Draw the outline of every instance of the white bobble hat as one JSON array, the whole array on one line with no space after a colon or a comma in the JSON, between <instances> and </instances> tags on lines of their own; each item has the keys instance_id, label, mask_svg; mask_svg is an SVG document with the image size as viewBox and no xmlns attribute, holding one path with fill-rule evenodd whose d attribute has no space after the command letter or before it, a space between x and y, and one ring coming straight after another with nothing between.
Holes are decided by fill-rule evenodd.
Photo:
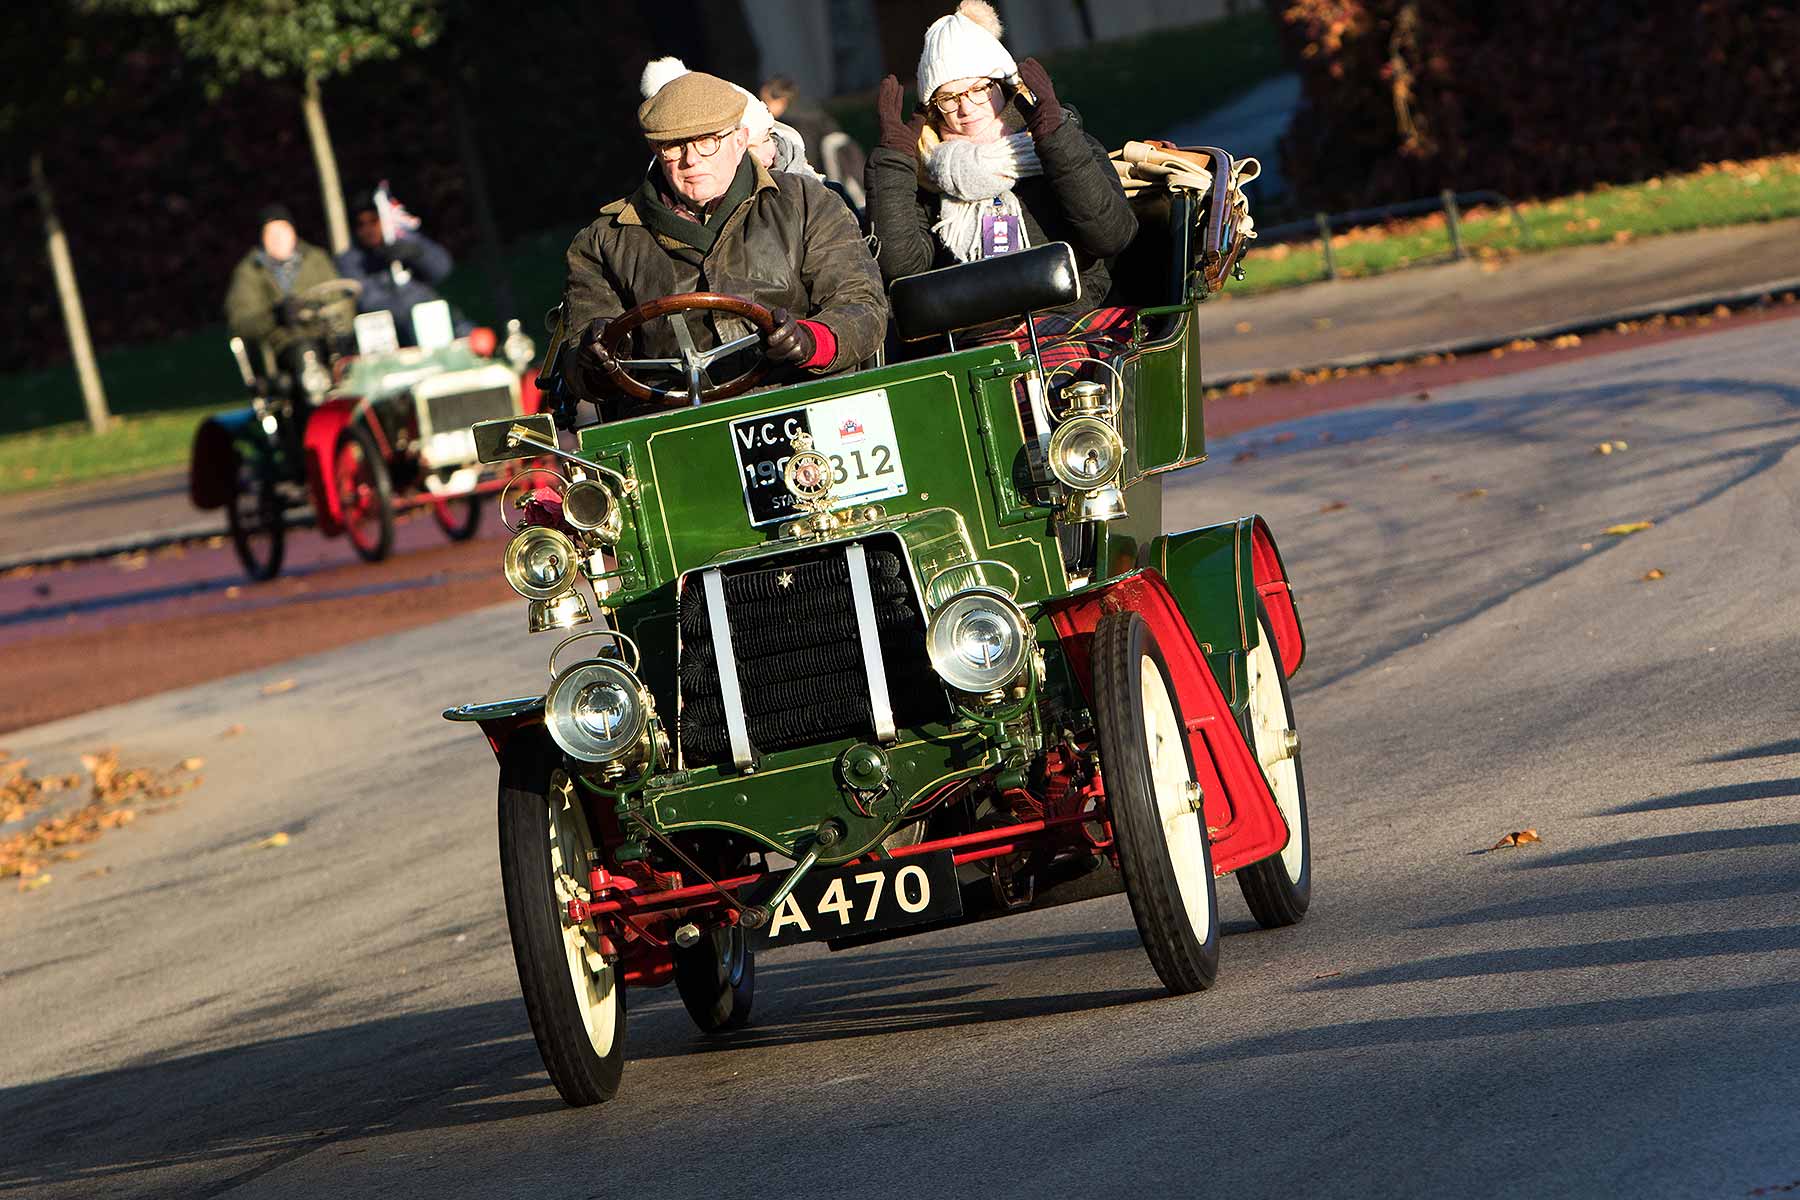
<instances>
[{"instance_id":1,"label":"white bobble hat","mask_svg":"<svg viewBox=\"0 0 1800 1200\"><path fill-rule=\"evenodd\" d=\"M928 101L944 83L965 78L1005 79L1017 73L1017 64L1000 41L1002 25L992 5L985 0L962 0L955 12L937 20L926 31L917 74L919 93L922 101Z\"/></svg>"},{"instance_id":2,"label":"white bobble hat","mask_svg":"<svg viewBox=\"0 0 1800 1200\"><path fill-rule=\"evenodd\" d=\"M667 84L691 71L679 57L669 56L653 60L646 65L640 79L640 90L646 101L655 95ZM776 123L773 115L761 98L732 83L733 88L744 96L746 102L741 123L750 133L753 142L769 134Z\"/></svg>"}]
</instances>

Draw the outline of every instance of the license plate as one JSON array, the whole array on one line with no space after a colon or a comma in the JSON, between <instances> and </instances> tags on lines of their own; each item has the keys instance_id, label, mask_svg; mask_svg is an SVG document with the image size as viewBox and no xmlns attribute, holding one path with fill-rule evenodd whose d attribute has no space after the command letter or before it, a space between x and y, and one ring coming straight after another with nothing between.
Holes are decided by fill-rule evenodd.
<instances>
[{"instance_id":1,"label":"license plate","mask_svg":"<svg viewBox=\"0 0 1800 1200\"><path fill-rule=\"evenodd\" d=\"M773 524L794 516L793 500L782 475L792 451L792 439L804 431L812 436L815 450L826 456L832 467L831 503L834 508L906 495L906 481L886 390L877 389L803 407L732 421L730 429L752 527Z\"/></svg>"},{"instance_id":2,"label":"license plate","mask_svg":"<svg viewBox=\"0 0 1800 1200\"><path fill-rule=\"evenodd\" d=\"M767 924L753 936L753 946L770 948L828 939L850 938L902 927L956 918L963 914L953 852L946 850L861 865L811 871L775 911ZM760 904L778 889L784 875L768 880L748 898Z\"/></svg>"}]
</instances>

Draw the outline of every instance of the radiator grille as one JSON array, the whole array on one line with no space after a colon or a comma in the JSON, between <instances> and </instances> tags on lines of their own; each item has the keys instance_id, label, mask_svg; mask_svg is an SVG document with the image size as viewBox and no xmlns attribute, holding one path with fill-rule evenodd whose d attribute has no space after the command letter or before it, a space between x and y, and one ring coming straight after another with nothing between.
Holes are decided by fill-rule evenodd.
<instances>
[{"instance_id":1,"label":"radiator grille","mask_svg":"<svg viewBox=\"0 0 1800 1200\"><path fill-rule=\"evenodd\" d=\"M874 720L844 546L807 550L720 571L749 741L758 754L874 733ZM878 637L896 724L904 728L947 716L947 699L926 657L923 617L899 551L875 542L866 545ZM730 762L730 748L706 594L697 571L685 580L680 603L681 659L679 666L681 752L688 767Z\"/></svg>"},{"instance_id":2,"label":"radiator grille","mask_svg":"<svg viewBox=\"0 0 1800 1200\"><path fill-rule=\"evenodd\" d=\"M434 433L466 429L478 421L513 416L514 410L510 388L499 386L446 394L431 395L422 400L421 433L424 437Z\"/></svg>"}]
</instances>

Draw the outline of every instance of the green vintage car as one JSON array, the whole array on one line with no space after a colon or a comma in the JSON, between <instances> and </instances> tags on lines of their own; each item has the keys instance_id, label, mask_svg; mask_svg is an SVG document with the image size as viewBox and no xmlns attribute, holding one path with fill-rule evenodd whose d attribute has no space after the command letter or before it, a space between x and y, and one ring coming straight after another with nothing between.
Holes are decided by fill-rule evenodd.
<instances>
[{"instance_id":1,"label":"green vintage car","mask_svg":"<svg viewBox=\"0 0 1800 1200\"><path fill-rule=\"evenodd\" d=\"M578 449L560 448L551 414L482 422L473 431L484 460L551 455L559 466L501 501L514 533L504 565L536 631L576 629L556 645L546 692L449 709L447 719L479 723L500 763L499 840L510 930L529 1018L550 1077L570 1105L605 1101L618 1090L624 1058L627 991L673 983L700 1029L722 1035L750 1020L757 954L819 939L836 948L1125 890L1153 968L1173 993L1211 985L1220 947L1215 877L1235 872L1255 919L1271 928L1300 921L1310 903L1311 865L1298 739L1287 683L1305 649L1286 575L1269 528L1255 515L1170 534L1163 529L1163 480L1205 459L1196 307L1227 282L1246 246L1226 195L1163 186L1134 196L1142 232L1115 267L1115 299L1136 309L1116 352L1044 370L1053 348L1007 342L958 347L954 332L1070 302L1079 288L1072 251L1060 243L898 281L890 292L899 336L943 351L781 389L740 392L710 382L708 351L621 367L664 411L580 430ZM698 308L724 308L761 327L767 316L742 300L692 294L628 313L612 327ZM1234 179L1229 158L1211 150L1217 181Z\"/></svg>"}]
</instances>

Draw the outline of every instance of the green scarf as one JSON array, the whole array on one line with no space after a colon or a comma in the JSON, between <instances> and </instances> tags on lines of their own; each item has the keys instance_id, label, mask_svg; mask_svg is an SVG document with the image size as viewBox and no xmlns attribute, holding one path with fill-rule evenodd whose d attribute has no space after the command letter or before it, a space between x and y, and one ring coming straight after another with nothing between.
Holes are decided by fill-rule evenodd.
<instances>
[{"instance_id":1,"label":"green scarf","mask_svg":"<svg viewBox=\"0 0 1800 1200\"><path fill-rule=\"evenodd\" d=\"M756 189L755 161L746 153L727 191L702 223L677 215L668 204L658 184L661 178L660 169L654 165L633 197L633 204L645 225L651 229L697 249L704 255L710 253L727 219Z\"/></svg>"}]
</instances>

